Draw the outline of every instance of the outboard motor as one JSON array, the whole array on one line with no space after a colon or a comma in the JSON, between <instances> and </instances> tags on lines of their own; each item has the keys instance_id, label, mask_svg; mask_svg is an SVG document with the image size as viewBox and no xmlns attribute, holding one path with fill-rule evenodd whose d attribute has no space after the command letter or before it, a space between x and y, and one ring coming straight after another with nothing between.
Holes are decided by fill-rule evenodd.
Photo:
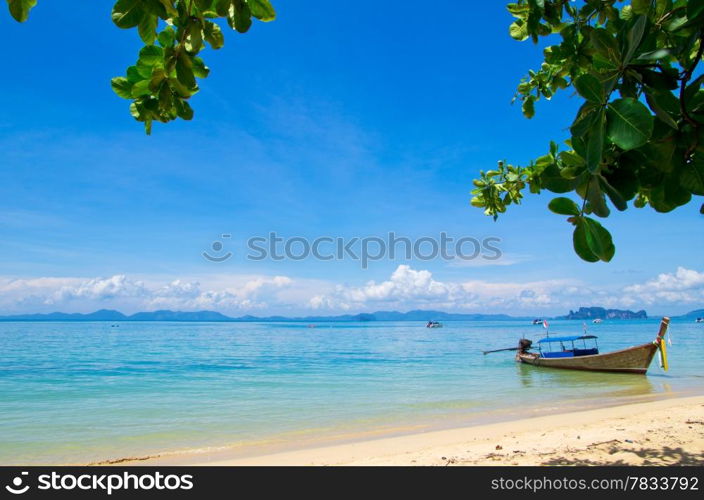
<instances>
[{"instance_id":1,"label":"outboard motor","mask_svg":"<svg viewBox=\"0 0 704 500\"><path fill-rule=\"evenodd\" d=\"M524 338L519 340L519 344L518 346L519 350L521 353L525 353L530 349L532 345L532 341Z\"/></svg>"}]
</instances>

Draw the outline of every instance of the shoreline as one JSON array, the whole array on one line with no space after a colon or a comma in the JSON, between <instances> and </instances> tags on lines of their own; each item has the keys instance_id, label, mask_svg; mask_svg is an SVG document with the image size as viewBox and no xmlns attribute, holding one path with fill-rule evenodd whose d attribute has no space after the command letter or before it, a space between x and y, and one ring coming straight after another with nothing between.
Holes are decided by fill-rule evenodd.
<instances>
[{"instance_id":1,"label":"shoreline","mask_svg":"<svg viewBox=\"0 0 704 500\"><path fill-rule=\"evenodd\" d=\"M506 421L439 430L429 430L399 435L364 438L335 444L241 456L231 447L209 453L177 453L148 457L135 457L100 462L93 465L197 465L232 466L265 465L695 465L704 465L704 395L676 397L520 418Z\"/></svg>"}]
</instances>

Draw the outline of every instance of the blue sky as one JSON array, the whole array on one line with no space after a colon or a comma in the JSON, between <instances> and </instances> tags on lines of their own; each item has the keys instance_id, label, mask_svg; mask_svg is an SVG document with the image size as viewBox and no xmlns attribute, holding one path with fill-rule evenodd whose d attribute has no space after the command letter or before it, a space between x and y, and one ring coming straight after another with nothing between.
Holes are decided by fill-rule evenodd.
<instances>
[{"instance_id":1,"label":"blue sky","mask_svg":"<svg viewBox=\"0 0 704 500\"><path fill-rule=\"evenodd\" d=\"M61 310L86 312L104 306L128 311L159 308L215 309L234 314L331 312L435 307L447 310L555 314L583 305L610 305L673 314L704 306L701 216L698 202L667 215L633 208L604 221L615 236L617 255L610 264L586 264L573 255L570 224L545 209L551 195L532 196L495 222L468 205L472 177L502 158L521 164L546 152L549 140L563 140L577 104L570 91L538 104L536 117L529 121L510 102L516 85L527 70L540 64L541 50L530 42L516 43L507 34L510 17L502 2L451 2L432 15L422 2L275 2L279 18L271 24L256 23L246 36L226 30L226 47L202 54L212 71L193 100L195 121L156 125L150 138L128 114L128 102L113 95L108 81L134 62L140 43L136 33L115 28L107 4L91 2L72 12L52 2L39 2L27 24L17 24L5 13L0 20L6 39L18 41L5 56L2 90L6 98L0 112L0 313ZM442 230L453 236L498 237L504 257L494 264L381 259L364 271L356 261L250 261L245 258L247 238L272 232L290 238L385 236L390 230L408 238L437 237ZM223 251L234 251L233 257L218 265L200 256L223 233L232 234Z\"/></svg>"}]
</instances>

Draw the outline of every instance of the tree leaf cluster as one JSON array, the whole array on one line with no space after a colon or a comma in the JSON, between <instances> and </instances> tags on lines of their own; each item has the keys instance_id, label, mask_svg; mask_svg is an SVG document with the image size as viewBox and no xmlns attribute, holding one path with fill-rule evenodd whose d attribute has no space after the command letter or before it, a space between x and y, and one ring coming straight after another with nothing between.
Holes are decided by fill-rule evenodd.
<instances>
[{"instance_id":1,"label":"tree leaf cluster","mask_svg":"<svg viewBox=\"0 0 704 500\"><path fill-rule=\"evenodd\" d=\"M127 68L125 75L111 79L111 87L118 96L131 101L130 112L135 119L143 123L147 134L151 133L153 121L167 122L177 119L192 120L194 112L188 100L199 91L198 80L208 77L210 70L199 55L207 46L215 50L222 48L224 44L223 26L227 26L240 33L248 32L254 19L266 22L275 19L276 13L269 0L116 0L112 10L112 21L120 29L135 29L144 45L140 50L135 64ZM7 0L11 15L20 23L29 19L30 10L37 4L36 0Z\"/></svg>"},{"instance_id":2,"label":"tree leaf cluster","mask_svg":"<svg viewBox=\"0 0 704 500\"><path fill-rule=\"evenodd\" d=\"M535 194L545 190L559 194L571 193L580 203L571 202L567 197L556 197L549 205L550 211L568 216L567 221L574 226L573 241L575 252L586 261L609 261L615 253L611 235L595 218L607 218L613 209L624 211L631 204L638 208L649 206L659 212L669 212L704 194L704 77L697 67L704 52L704 0L587 0L576 2L561 0L519 0L508 5L508 10L516 19L509 28L509 35L517 40L558 39L543 50L544 60L539 69L533 70L519 83L515 99L521 102L523 114L530 119L534 114L537 100L549 99L558 91L571 88L581 104L569 127L569 135L562 150L552 141L548 153L520 168L501 161L497 169L484 172L474 182L472 205L484 209L486 214L495 218L511 205L520 203L524 188Z\"/></svg>"}]
</instances>

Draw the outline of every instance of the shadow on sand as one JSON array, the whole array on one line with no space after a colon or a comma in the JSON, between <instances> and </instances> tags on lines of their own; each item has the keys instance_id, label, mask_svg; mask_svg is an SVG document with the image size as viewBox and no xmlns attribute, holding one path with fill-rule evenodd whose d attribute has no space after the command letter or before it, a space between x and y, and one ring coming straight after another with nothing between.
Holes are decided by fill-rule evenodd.
<instances>
[{"instance_id":1,"label":"shadow on sand","mask_svg":"<svg viewBox=\"0 0 704 500\"><path fill-rule=\"evenodd\" d=\"M612 459L602 457L595 459L576 457L555 457L541 463L543 465L632 465L636 464L645 465L667 465L690 466L699 466L704 465L704 453L690 453L679 447L673 448L666 446L658 449L653 448L628 449L611 443L608 447L602 448L611 455L620 454L618 458L614 456ZM623 454L634 455L624 457Z\"/></svg>"}]
</instances>

